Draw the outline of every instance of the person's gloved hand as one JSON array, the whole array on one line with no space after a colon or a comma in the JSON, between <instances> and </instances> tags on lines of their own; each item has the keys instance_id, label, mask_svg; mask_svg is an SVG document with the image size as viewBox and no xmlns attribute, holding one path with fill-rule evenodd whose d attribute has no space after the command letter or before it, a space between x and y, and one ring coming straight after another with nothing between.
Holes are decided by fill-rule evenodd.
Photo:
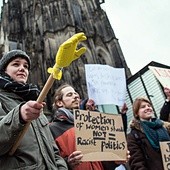
<instances>
[{"instance_id":1,"label":"person's gloved hand","mask_svg":"<svg viewBox=\"0 0 170 170\"><path fill-rule=\"evenodd\" d=\"M53 73L53 78L60 80L62 75L62 71L61 71L63 67L65 67L69 66L72 62L73 61L77 59L84 53L85 53L86 49L85 47L81 47L81 48L77 50L77 46L80 41L83 41L87 39L84 33L77 33L67 40L62 44L60 46L58 51L56 55L56 62L53 68L49 68L48 71L48 73Z\"/></svg>"}]
</instances>

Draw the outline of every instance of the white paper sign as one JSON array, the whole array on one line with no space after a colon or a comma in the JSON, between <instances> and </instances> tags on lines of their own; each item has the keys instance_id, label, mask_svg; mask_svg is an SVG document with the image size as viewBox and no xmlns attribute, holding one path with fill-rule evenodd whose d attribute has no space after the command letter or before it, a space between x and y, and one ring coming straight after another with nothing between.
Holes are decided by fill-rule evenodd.
<instances>
[{"instance_id":1,"label":"white paper sign","mask_svg":"<svg viewBox=\"0 0 170 170\"><path fill-rule=\"evenodd\" d=\"M113 104L120 106L121 106L124 104L126 95L126 81L125 72L124 68L114 68L110 66L106 65L94 64L87 64L85 65L86 81L89 99L90 98L94 100L96 105Z\"/></svg>"}]
</instances>

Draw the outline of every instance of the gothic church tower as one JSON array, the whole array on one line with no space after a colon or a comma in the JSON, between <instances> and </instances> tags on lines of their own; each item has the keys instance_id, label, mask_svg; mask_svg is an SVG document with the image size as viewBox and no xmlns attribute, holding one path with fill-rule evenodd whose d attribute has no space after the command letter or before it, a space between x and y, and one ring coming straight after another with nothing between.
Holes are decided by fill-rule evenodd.
<instances>
[{"instance_id":1,"label":"gothic church tower","mask_svg":"<svg viewBox=\"0 0 170 170\"><path fill-rule=\"evenodd\" d=\"M126 76L129 77L131 73L127 65L118 41L110 24L107 15L101 8L101 4L104 3L104 0L9 0L6 2L3 0L3 5L1 14L0 37L0 54L13 49L21 49L27 52L30 56L32 61L32 65L30 77L30 82L37 84L42 88L48 78L47 68L53 66L55 61L55 56L58 49L59 45L76 33L80 32L84 32L87 37L87 40L80 43L87 48L87 52L76 61L72 63L69 67L63 70L63 76L61 81L56 81L53 87L47 97L47 103L49 107L51 104L51 96L55 87L57 87L64 82L68 82L76 88L81 95L82 98L87 97L87 93L85 77L85 64L106 64L118 68L125 68Z\"/></svg>"}]
</instances>

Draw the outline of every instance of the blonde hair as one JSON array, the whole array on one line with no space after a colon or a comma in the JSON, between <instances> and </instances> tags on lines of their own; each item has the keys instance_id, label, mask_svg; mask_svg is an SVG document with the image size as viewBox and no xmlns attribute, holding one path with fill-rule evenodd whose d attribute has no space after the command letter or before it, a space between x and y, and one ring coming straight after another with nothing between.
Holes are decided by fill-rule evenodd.
<instances>
[{"instance_id":1,"label":"blonde hair","mask_svg":"<svg viewBox=\"0 0 170 170\"><path fill-rule=\"evenodd\" d=\"M152 107L152 104L148 98L144 97L138 97L138 99L137 97L133 103L133 114L135 118L139 119L138 113L140 106L142 102L146 102L150 104Z\"/></svg>"}]
</instances>

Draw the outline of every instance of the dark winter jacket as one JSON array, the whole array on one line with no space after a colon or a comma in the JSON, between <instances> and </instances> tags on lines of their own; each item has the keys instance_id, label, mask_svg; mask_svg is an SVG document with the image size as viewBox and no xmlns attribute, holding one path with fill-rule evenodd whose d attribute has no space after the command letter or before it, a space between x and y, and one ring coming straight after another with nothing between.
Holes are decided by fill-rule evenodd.
<instances>
[{"instance_id":1,"label":"dark winter jacket","mask_svg":"<svg viewBox=\"0 0 170 170\"><path fill-rule=\"evenodd\" d=\"M20 122L19 115L19 110L23 101L20 97L15 94L11 92L10 93L0 89L0 170L58 170L66 170L67 168L65 161L59 156L59 151L51 134L49 129L49 125L47 119L43 113L37 120L32 121L30 126L14 154L11 156L9 156L9 152L14 143L18 137L18 133L22 131L25 125Z\"/></svg>"},{"instance_id":2,"label":"dark winter jacket","mask_svg":"<svg viewBox=\"0 0 170 170\"><path fill-rule=\"evenodd\" d=\"M131 122L131 132L127 135L127 139L128 149L130 151L130 155L131 155L129 163L131 170L163 170L163 166L161 154L160 150L158 151L157 151L154 149L153 148L149 142L140 124L140 121L135 119ZM168 131L169 134L170 132L170 123L166 122L164 122L164 126Z\"/></svg>"},{"instance_id":3,"label":"dark winter jacket","mask_svg":"<svg viewBox=\"0 0 170 170\"><path fill-rule=\"evenodd\" d=\"M165 101L165 102L162 108L161 107L160 115L160 119L166 121L170 122L170 100L169 102Z\"/></svg>"}]
</instances>

